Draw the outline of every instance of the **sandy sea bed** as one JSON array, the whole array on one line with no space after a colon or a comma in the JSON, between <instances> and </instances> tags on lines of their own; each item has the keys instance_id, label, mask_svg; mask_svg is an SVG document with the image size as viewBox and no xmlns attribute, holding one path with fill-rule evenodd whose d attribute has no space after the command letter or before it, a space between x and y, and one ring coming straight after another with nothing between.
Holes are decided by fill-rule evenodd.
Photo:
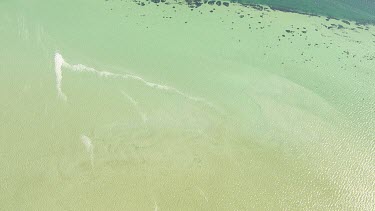
<instances>
[{"instance_id":1,"label":"sandy sea bed","mask_svg":"<svg viewBox=\"0 0 375 211\"><path fill-rule=\"evenodd\" d=\"M254 8L231 3L229 7L205 4L198 8L191 8L183 4L147 3L143 6L131 1L17 1L0 2L0 157L0 209L9 210L285 210L375 210L375 71L375 27L321 17ZM66 100L58 96L55 60L56 52L63 58L61 88ZM126 78L125 73L134 76Z\"/></svg>"}]
</instances>

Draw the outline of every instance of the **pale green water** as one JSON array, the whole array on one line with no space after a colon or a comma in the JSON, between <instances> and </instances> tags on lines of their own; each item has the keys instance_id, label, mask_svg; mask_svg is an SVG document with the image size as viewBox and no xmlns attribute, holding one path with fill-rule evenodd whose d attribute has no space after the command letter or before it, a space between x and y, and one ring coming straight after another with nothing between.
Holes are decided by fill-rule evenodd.
<instances>
[{"instance_id":1,"label":"pale green water","mask_svg":"<svg viewBox=\"0 0 375 211\"><path fill-rule=\"evenodd\" d=\"M344 25L341 21L279 12L263 12L233 4L229 7L205 5L192 11L184 5L153 4L142 6L126 1L5 1L0 3L0 187L0 210L375 210L375 74L373 70L375 63L375 28L371 26ZM67 99L59 98L55 70L55 54L63 56L61 90ZM73 71L72 65L84 64L86 72ZM343 24L345 29L325 28L331 24ZM97 71L108 71L107 77L99 75ZM155 84L169 86L158 88ZM123 78L130 73L133 77Z\"/></svg>"}]
</instances>

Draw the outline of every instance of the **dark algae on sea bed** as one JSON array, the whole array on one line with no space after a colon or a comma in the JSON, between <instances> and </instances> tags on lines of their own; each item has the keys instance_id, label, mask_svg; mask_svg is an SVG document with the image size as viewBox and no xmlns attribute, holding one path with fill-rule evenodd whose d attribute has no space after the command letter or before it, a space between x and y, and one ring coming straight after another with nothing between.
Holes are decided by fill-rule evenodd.
<instances>
[{"instance_id":1,"label":"dark algae on sea bed","mask_svg":"<svg viewBox=\"0 0 375 211\"><path fill-rule=\"evenodd\" d=\"M335 18L342 19L346 19L356 21L360 23L368 23L375 24L375 0L233 0L236 2L243 4L261 4L269 6L273 9L290 12L295 12L314 15L320 15Z\"/></svg>"},{"instance_id":2,"label":"dark algae on sea bed","mask_svg":"<svg viewBox=\"0 0 375 211\"><path fill-rule=\"evenodd\" d=\"M324 16L333 19L340 19L354 21L361 24L375 24L375 0L229 0L225 1L205 0L145 0L147 2L171 4L180 4L184 2L191 8L196 8L206 4L213 6L220 6L222 5L228 7L232 3L238 3L246 6L250 6L255 9L262 10L268 7L272 9L287 12L291 12L319 16ZM141 6L145 6L145 2L136 0L136 2L143 2Z\"/></svg>"}]
</instances>

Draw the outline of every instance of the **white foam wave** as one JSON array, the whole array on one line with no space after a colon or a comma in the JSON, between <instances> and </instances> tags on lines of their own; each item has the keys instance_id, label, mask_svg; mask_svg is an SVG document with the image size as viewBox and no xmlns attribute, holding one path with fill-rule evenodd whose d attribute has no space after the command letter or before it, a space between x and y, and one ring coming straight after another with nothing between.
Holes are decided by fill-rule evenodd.
<instances>
[{"instance_id":1,"label":"white foam wave","mask_svg":"<svg viewBox=\"0 0 375 211\"><path fill-rule=\"evenodd\" d=\"M81 138L81 140L86 149L86 150L89 154L90 156L90 160L92 168L93 168L94 164L94 146L91 139L85 135L82 135Z\"/></svg>"},{"instance_id":2,"label":"white foam wave","mask_svg":"<svg viewBox=\"0 0 375 211\"><path fill-rule=\"evenodd\" d=\"M62 67L78 72L89 72L95 74L102 77L108 77L125 79L129 79L138 81L149 87L174 93L184 97L190 100L203 103L208 106L215 109L215 110L220 111L218 108L211 103L207 101L203 98L191 96L173 87L165 85L154 83L146 80L139 76L130 74L119 74L106 71L99 71L94 68L86 66L82 64L71 65L65 61L61 54L57 53L55 55L55 62L56 84L57 90L59 97L64 100L68 99L62 90Z\"/></svg>"},{"instance_id":3,"label":"white foam wave","mask_svg":"<svg viewBox=\"0 0 375 211\"><path fill-rule=\"evenodd\" d=\"M55 62L55 66L56 82L56 86L58 94L58 95L61 99L65 100L67 99L66 95L62 92L62 67L65 62L63 58L60 54L56 53L55 56L54 60Z\"/></svg>"}]
</instances>

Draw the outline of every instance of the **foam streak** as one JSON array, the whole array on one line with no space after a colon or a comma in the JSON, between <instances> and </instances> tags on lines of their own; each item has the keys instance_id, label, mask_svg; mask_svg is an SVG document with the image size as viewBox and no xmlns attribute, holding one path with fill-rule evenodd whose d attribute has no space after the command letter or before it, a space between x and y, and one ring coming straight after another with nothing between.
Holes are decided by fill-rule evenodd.
<instances>
[{"instance_id":1,"label":"foam streak","mask_svg":"<svg viewBox=\"0 0 375 211\"><path fill-rule=\"evenodd\" d=\"M81 140L86 149L90 156L90 158L92 169L94 166L94 145L92 143L91 139L85 135L82 135L81 138Z\"/></svg>"},{"instance_id":2,"label":"foam streak","mask_svg":"<svg viewBox=\"0 0 375 211\"><path fill-rule=\"evenodd\" d=\"M86 66L82 64L71 65L65 61L61 54L57 53L55 55L55 64L56 82L56 86L59 97L65 100L67 99L65 95L62 90L62 68L66 68L76 72L89 72L98 75L102 77L108 77L125 79L129 79L138 81L149 87L174 93L182 96L190 100L203 103L208 106L217 110L218 110L213 104L209 102L202 98L191 96L173 87L165 85L154 83L146 80L139 76L130 74L119 74L106 71L99 71L91 67Z\"/></svg>"}]
</instances>

